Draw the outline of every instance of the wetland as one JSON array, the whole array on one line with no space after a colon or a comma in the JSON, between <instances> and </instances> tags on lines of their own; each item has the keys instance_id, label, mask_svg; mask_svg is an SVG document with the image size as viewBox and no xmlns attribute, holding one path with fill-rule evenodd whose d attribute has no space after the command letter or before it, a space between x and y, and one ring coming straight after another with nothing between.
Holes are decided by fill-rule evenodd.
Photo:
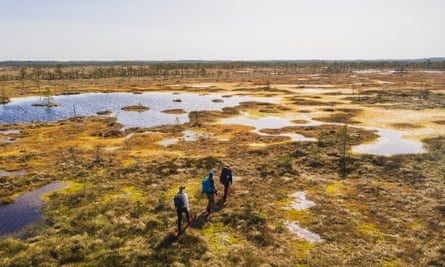
<instances>
[{"instance_id":1,"label":"wetland","mask_svg":"<svg viewBox=\"0 0 445 267\"><path fill-rule=\"evenodd\" d=\"M443 71L420 71L394 72L392 68L364 69L330 73L314 64L295 68L284 65L274 70L263 67L207 67L205 73L188 68L146 76L68 78L78 70L81 75L100 72L102 66L61 66L63 76L49 80L56 67L49 65L41 67L42 75L38 81L32 74L36 67L25 66L29 78L19 79L20 68L13 66L2 68L0 85L7 100L0 108L0 222L15 225L16 218L6 214L6 207L23 203L22 208L31 207L38 217L25 227L15 229L0 237L0 266L9 266L257 266L440 266L444 265L445 211L445 75ZM218 193L216 211L207 217L198 216L205 210L206 200L201 193L201 181L211 169L217 174L226 163L233 169L234 181L227 203L222 202ZM172 200L180 185L186 185L192 214L198 218L187 232L175 239L176 214ZM60 182L65 186L48 194L33 194L33 204L22 202L22 197ZM34 106L51 100L56 106ZM217 181L216 187L222 192L222 185Z\"/></svg>"}]
</instances>

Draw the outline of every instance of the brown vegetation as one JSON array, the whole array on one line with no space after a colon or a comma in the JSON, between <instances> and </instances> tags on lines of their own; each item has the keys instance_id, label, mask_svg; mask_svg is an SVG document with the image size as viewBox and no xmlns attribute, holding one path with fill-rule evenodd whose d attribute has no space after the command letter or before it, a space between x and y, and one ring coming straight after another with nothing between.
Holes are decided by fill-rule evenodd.
<instances>
[{"instance_id":1,"label":"brown vegetation","mask_svg":"<svg viewBox=\"0 0 445 267\"><path fill-rule=\"evenodd\" d=\"M121 109L125 111L135 111L140 112L149 110L149 108L139 104L139 105L130 106L122 107Z\"/></svg>"},{"instance_id":2,"label":"brown vegetation","mask_svg":"<svg viewBox=\"0 0 445 267\"><path fill-rule=\"evenodd\" d=\"M171 109L167 110L163 110L162 112L168 114L183 114L188 113L185 110L181 109Z\"/></svg>"},{"instance_id":3,"label":"brown vegetation","mask_svg":"<svg viewBox=\"0 0 445 267\"><path fill-rule=\"evenodd\" d=\"M236 266L407 266L440 266L445 264L444 247L445 142L442 119L436 119L429 125L435 132L423 140L428 153L415 155L400 155L389 157L348 153L342 155L342 124L365 124L375 121L372 111L387 107L413 113L412 118L398 118L397 122L388 119L387 125L408 130L421 130L428 121L412 120L425 109L443 114L444 74L416 72L399 74L357 73L284 73L270 76L271 70L257 69L250 74L241 74L233 70L214 70L198 71L200 76L169 76L60 80L40 80L40 87L50 86L57 95L65 90L62 84L77 92L117 91L121 92L166 90L171 91L208 93L210 89L189 86L198 82L210 84L212 91L236 95L281 96L281 102L271 103L246 102L237 107L216 111L196 111L189 114L190 122L180 125L169 125L148 129L122 129L113 117L78 117L61 121L5 124L0 128L20 130L17 143L0 143L0 169L5 171L26 170L25 175L0 177L0 202L10 202L19 194L56 180L71 181L71 188L49 194L43 211L44 219L41 223L14 235L0 239L0 266L7 266ZM218 120L242 114L247 113L257 116L284 116L297 123L308 122L299 115L316 116L317 120L335 123L316 126L294 126L277 129L264 129L265 134L296 133L317 138L317 142L292 142L288 137L258 135L248 126L219 124ZM201 194L200 182L209 170L219 171L223 164L230 164L234 172L234 184L227 203L218 202L217 211L206 218L198 215L205 209L206 201ZM193 227L176 239L174 235L176 216L171 199L180 184L187 184L192 212L198 218ZM39 91L34 80L16 81L0 81L0 86L19 89L10 91L10 96L38 95ZM316 206L304 211L285 210L291 193L304 190ZM324 241L311 244L288 230L284 220L295 220L302 227L319 234ZM347 133L348 147L377 139L375 132L350 126ZM158 141L179 137L184 129L207 135L194 141L182 141L163 147ZM428 86L428 95L422 87L421 80L433 80ZM308 88L321 90L310 94L297 91ZM84 177L87 182L86 196L82 189ZM266 145L262 147L251 147L254 143ZM324 89L320 84L331 85ZM122 138L131 133L131 138Z\"/></svg>"}]
</instances>

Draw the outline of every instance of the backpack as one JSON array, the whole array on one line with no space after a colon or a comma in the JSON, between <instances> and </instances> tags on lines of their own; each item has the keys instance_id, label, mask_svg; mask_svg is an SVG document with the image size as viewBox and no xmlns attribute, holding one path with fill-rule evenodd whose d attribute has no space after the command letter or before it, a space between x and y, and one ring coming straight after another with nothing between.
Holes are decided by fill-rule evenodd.
<instances>
[{"instance_id":1,"label":"backpack","mask_svg":"<svg viewBox=\"0 0 445 267\"><path fill-rule=\"evenodd\" d=\"M173 202L174 200L174 204L176 208L180 208L184 207L184 203L182 194L178 193L174 196Z\"/></svg>"},{"instance_id":2,"label":"backpack","mask_svg":"<svg viewBox=\"0 0 445 267\"><path fill-rule=\"evenodd\" d=\"M202 192L208 193L212 193L213 191L211 187L210 180L208 178L204 178L202 181Z\"/></svg>"},{"instance_id":3,"label":"backpack","mask_svg":"<svg viewBox=\"0 0 445 267\"><path fill-rule=\"evenodd\" d=\"M224 167L221 172L220 179L220 183L223 184L227 184L228 182L228 169L225 167Z\"/></svg>"}]
</instances>

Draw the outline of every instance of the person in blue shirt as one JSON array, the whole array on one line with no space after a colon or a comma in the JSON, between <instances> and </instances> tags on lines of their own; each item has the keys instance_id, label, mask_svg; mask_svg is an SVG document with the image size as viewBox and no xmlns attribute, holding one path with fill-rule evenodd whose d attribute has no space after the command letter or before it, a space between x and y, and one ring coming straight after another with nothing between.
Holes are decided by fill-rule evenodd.
<instances>
[{"instance_id":1,"label":"person in blue shirt","mask_svg":"<svg viewBox=\"0 0 445 267\"><path fill-rule=\"evenodd\" d=\"M211 171L208 173L208 177L204 180L208 180L208 187L207 184L203 190L203 191L206 195L208 199L208 204L206 210L207 213L210 213L214 211L215 199L215 195L217 194L217 190L215 186L214 179L214 175L213 171Z\"/></svg>"}]
</instances>

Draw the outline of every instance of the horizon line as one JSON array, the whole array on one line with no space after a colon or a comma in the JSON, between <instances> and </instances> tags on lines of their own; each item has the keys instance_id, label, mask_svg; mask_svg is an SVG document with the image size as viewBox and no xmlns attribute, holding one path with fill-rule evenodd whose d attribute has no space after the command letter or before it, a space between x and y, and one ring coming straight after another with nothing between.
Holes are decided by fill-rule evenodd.
<instances>
[{"instance_id":1,"label":"horizon line","mask_svg":"<svg viewBox=\"0 0 445 267\"><path fill-rule=\"evenodd\" d=\"M0 60L0 64L11 63L81 63L103 63L122 62L157 63L170 62L168 63L181 62L186 62L190 63L197 62L267 62L351 62L364 61L362 62L371 61L426 61L430 60L437 61L445 61L445 56L439 56L435 57L423 57L401 58L379 58L365 59L361 58L353 59L322 59L318 58L308 59L166 59L168 60L160 59L70 59L66 60L50 59L20 59Z\"/></svg>"}]
</instances>

